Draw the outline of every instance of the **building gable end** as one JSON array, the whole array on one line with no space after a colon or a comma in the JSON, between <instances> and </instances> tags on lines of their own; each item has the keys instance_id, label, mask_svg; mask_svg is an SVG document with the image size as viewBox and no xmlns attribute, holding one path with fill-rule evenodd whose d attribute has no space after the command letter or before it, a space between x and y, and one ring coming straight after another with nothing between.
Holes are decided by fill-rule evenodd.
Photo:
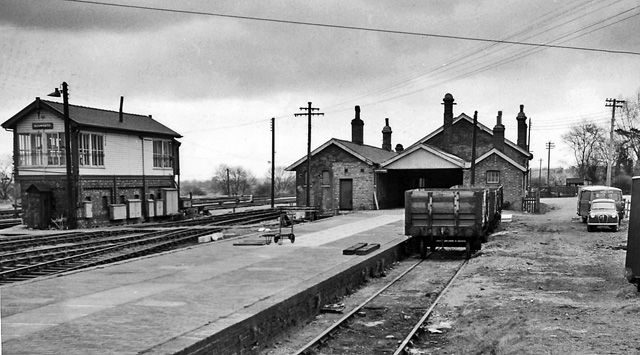
<instances>
[{"instance_id":1,"label":"building gable end","mask_svg":"<svg viewBox=\"0 0 640 355\"><path fill-rule=\"evenodd\" d=\"M494 148L477 159L476 160L476 164L478 164L484 160L495 154L507 162L523 172L525 172L527 169L523 166L507 156L505 154Z\"/></svg>"},{"instance_id":2,"label":"building gable end","mask_svg":"<svg viewBox=\"0 0 640 355\"><path fill-rule=\"evenodd\" d=\"M422 146L417 146L390 160L384 163L383 164L383 168L390 169L439 169L462 168L467 168L466 163L461 159L456 159L428 146L420 145Z\"/></svg>"},{"instance_id":3,"label":"building gable end","mask_svg":"<svg viewBox=\"0 0 640 355\"><path fill-rule=\"evenodd\" d=\"M324 150L333 145L353 156L359 160L360 160L368 165L373 165L373 162L365 157L350 149L346 146L335 139L331 139L322 145L311 152L311 156L312 158L317 155L322 153ZM307 157L306 155L289 166L284 169L287 171L291 171L296 170L301 164L306 163Z\"/></svg>"}]
</instances>

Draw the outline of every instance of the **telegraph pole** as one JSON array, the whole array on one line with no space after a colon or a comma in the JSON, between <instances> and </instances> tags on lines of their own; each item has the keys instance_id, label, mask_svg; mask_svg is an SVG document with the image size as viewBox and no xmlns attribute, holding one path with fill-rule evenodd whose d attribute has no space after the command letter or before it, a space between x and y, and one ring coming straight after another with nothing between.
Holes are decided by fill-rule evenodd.
<instances>
[{"instance_id":1,"label":"telegraph pole","mask_svg":"<svg viewBox=\"0 0 640 355\"><path fill-rule=\"evenodd\" d=\"M532 172L531 165L528 159L526 161L526 166L528 170L526 179L527 181L527 188L529 193L531 193L532 189ZM531 128L532 122L531 117L529 117L528 134L527 140L526 147L527 152L532 153L530 150L530 144Z\"/></svg>"},{"instance_id":2,"label":"telegraph pole","mask_svg":"<svg viewBox=\"0 0 640 355\"><path fill-rule=\"evenodd\" d=\"M274 206L275 192L275 187L274 182L275 184L275 118L272 117L271 120L272 143L271 162L271 207L273 210Z\"/></svg>"},{"instance_id":3,"label":"telegraph pole","mask_svg":"<svg viewBox=\"0 0 640 355\"><path fill-rule=\"evenodd\" d=\"M548 151L548 161L547 180L547 186L550 186L550 153L551 149L555 148L555 144L552 142L550 141L546 143L546 148Z\"/></svg>"},{"instance_id":4,"label":"telegraph pole","mask_svg":"<svg viewBox=\"0 0 640 355\"><path fill-rule=\"evenodd\" d=\"M474 112L473 121L472 143L471 166L471 172L470 185L473 187L475 184L476 155L477 133L477 122L478 118L477 115L477 111Z\"/></svg>"},{"instance_id":5,"label":"telegraph pole","mask_svg":"<svg viewBox=\"0 0 640 355\"><path fill-rule=\"evenodd\" d=\"M539 177L538 190L539 188L539 191L542 186L541 175L542 169L541 171L542 167L542 158L540 158L539 161Z\"/></svg>"},{"instance_id":6,"label":"telegraph pole","mask_svg":"<svg viewBox=\"0 0 640 355\"><path fill-rule=\"evenodd\" d=\"M607 172L607 177L606 182L607 186L611 186L612 178L612 168L613 154L614 156L613 149L613 137L615 121L615 111L616 107L621 108L623 104L627 101L608 98L606 100L605 107L612 107L612 111L610 133L610 137L608 147Z\"/></svg>"},{"instance_id":7,"label":"telegraph pole","mask_svg":"<svg viewBox=\"0 0 640 355\"><path fill-rule=\"evenodd\" d=\"M300 107L300 110L307 112L303 113L295 113L294 116L308 116L308 132L307 155L307 162L306 185L306 206L310 208L310 200L311 178L311 120L312 116L324 115L324 113L316 112L312 111L319 111L319 108L312 108L312 102L308 102L308 107Z\"/></svg>"}]
</instances>

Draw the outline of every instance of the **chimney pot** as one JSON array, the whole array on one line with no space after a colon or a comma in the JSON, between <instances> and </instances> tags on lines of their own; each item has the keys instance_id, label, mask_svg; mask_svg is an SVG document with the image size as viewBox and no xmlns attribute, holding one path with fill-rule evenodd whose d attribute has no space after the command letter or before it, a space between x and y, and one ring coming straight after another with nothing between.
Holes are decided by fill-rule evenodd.
<instances>
[{"instance_id":1,"label":"chimney pot","mask_svg":"<svg viewBox=\"0 0 640 355\"><path fill-rule=\"evenodd\" d=\"M493 129L493 142L494 148L495 148L500 151L504 151L504 143L505 139L504 136L505 128L503 124L502 123L502 111L498 111L497 120L496 119L496 124Z\"/></svg>"},{"instance_id":2,"label":"chimney pot","mask_svg":"<svg viewBox=\"0 0 640 355\"><path fill-rule=\"evenodd\" d=\"M442 147L445 151L449 151L450 144L451 140L453 120L453 105L455 105L453 96L449 93L446 93L443 99L444 110L443 119L443 143Z\"/></svg>"},{"instance_id":3,"label":"chimney pot","mask_svg":"<svg viewBox=\"0 0 640 355\"><path fill-rule=\"evenodd\" d=\"M392 131L391 127L389 125L389 118L385 118L385 125L382 130L382 149L389 151L393 150L392 149L391 139Z\"/></svg>"},{"instance_id":4,"label":"chimney pot","mask_svg":"<svg viewBox=\"0 0 640 355\"><path fill-rule=\"evenodd\" d=\"M351 121L352 131L352 142L356 144L362 145L363 143L363 129L364 123L360 118L360 106L355 106L355 118Z\"/></svg>"},{"instance_id":5,"label":"chimney pot","mask_svg":"<svg viewBox=\"0 0 640 355\"><path fill-rule=\"evenodd\" d=\"M527 124L526 122L527 118L524 112L524 105L520 104L520 112L518 113L516 118L517 122L517 145L525 150L528 150L527 135Z\"/></svg>"}]
</instances>

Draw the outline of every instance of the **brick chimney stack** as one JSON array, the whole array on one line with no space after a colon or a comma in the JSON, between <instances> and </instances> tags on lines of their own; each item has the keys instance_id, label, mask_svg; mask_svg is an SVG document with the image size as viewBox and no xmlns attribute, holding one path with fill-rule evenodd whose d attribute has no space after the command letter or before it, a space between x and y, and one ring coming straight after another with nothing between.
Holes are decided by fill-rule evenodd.
<instances>
[{"instance_id":1,"label":"brick chimney stack","mask_svg":"<svg viewBox=\"0 0 640 355\"><path fill-rule=\"evenodd\" d=\"M352 142L361 145L363 144L363 129L364 123L360 118L360 106L355 106L355 118L351 121L352 129Z\"/></svg>"},{"instance_id":2,"label":"brick chimney stack","mask_svg":"<svg viewBox=\"0 0 640 355\"><path fill-rule=\"evenodd\" d=\"M443 99L444 111L443 136L443 147L447 151L451 140L451 128L453 124L453 105L455 105L453 96L449 93L446 93Z\"/></svg>"},{"instance_id":3,"label":"brick chimney stack","mask_svg":"<svg viewBox=\"0 0 640 355\"><path fill-rule=\"evenodd\" d=\"M526 122L527 118L524 112L524 105L520 104L520 111L516 117L517 123L517 145L523 149L528 151L527 132L527 124Z\"/></svg>"},{"instance_id":4,"label":"brick chimney stack","mask_svg":"<svg viewBox=\"0 0 640 355\"><path fill-rule=\"evenodd\" d=\"M389 151L393 150L392 149L391 139L392 131L391 127L389 125L389 118L385 118L385 125L382 130L382 138L383 136L382 143L382 149Z\"/></svg>"},{"instance_id":5,"label":"brick chimney stack","mask_svg":"<svg viewBox=\"0 0 640 355\"><path fill-rule=\"evenodd\" d=\"M497 119L496 124L493 129L493 144L496 149L500 151L504 151L505 133L505 127L502 123L502 111L498 111Z\"/></svg>"},{"instance_id":6,"label":"brick chimney stack","mask_svg":"<svg viewBox=\"0 0 640 355\"><path fill-rule=\"evenodd\" d=\"M453 96L449 93L448 93L444 96L443 100L444 110L444 130L447 130L447 128L451 127L453 123L453 110L454 100Z\"/></svg>"}]
</instances>

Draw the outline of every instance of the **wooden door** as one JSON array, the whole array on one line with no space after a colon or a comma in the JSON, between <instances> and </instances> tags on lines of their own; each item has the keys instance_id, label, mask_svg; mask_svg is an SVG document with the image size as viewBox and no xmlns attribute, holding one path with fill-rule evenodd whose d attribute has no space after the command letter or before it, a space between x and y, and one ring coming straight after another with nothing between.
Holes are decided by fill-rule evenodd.
<instances>
[{"instance_id":1,"label":"wooden door","mask_svg":"<svg viewBox=\"0 0 640 355\"><path fill-rule=\"evenodd\" d=\"M51 193L46 192L42 192L40 195L40 205L39 209L40 211L39 216L40 214L40 219L39 223L40 229L44 229L48 228L51 222L51 212L52 204L51 197L52 199Z\"/></svg>"},{"instance_id":2,"label":"wooden door","mask_svg":"<svg viewBox=\"0 0 640 355\"><path fill-rule=\"evenodd\" d=\"M339 208L342 210L353 210L353 179L340 179L339 192Z\"/></svg>"}]
</instances>

